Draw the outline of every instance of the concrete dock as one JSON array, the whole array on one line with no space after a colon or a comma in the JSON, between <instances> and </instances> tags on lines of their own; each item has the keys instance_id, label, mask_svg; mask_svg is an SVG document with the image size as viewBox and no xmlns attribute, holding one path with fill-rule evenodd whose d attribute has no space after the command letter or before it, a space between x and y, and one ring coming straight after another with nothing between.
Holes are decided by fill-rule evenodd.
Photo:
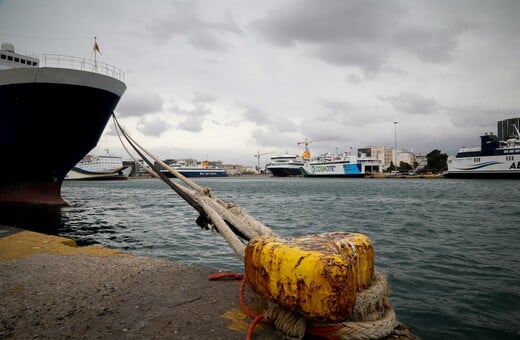
<instances>
[{"instance_id":1,"label":"concrete dock","mask_svg":"<svg viewBox=\"0 0 520 340\"><path fill-rule=\"evenodd\" d=\"M73 240L0 225L0 339L232 339L246 339L251 320L240 307L239 295L240 281L230 280L210 281L209 278L215 271L164 260L136 256L117 250L106 248L98 245L78 247ZM252 339L282 339L281 335L270 325L262 324L255 328ZM245 300L248 308L258 313L265 309L266 303L246 287ZM417 339L407 326L400 324L393 333L384 338L388 340Z\"/></svg>"},{"instance_id":2,"label":"concrete dock","mask_svg":"<svg viewBox=\"0 0 520 340\"><path fill-rule=\"evenodd\" d=\"M98 246L77 247L72 240L4 226L0 226L0 339L158 339L245 339L251 319L241 310L239 302L240 281L232 280L210 281L209 277L214 271L163 260L133 256L123 252ZM255 329L253 339L279 339L276 331L266 324ZM246 290L246 299L253 309L262 308L261 301Z\"/></svg>"}]
</instances>

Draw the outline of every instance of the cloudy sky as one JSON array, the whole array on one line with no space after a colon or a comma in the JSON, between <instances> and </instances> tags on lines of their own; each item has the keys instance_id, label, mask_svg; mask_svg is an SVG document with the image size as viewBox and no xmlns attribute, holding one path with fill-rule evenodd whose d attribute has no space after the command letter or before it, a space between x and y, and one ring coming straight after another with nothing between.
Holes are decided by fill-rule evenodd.
<instances>
[{"instance_id":1,"label":"cloudy sky","mask_svg":"<svg viewBox=\"0 0 520 340\"><path fill-rule=\"evenodd\" d=\"M235 164L256 165L255 153L301 153L304 149L296 143L309 138L313 154L376 145L393 147L396 130L398 147L422 153L437 149L452 155L460 146L478 146L480 133L496 130L496 121L520 116L520 1L439 0L435 1L264 0L260 1L234 0L148 1L0 0L0 41L14 43L17 49L37 53L52 53L92 58L93 36L97 37L102 55L97 59L125 70L127 90L115 111L122 124L136 140L163 158L207 158ZM94 152L100 153L107 148L113 153L125 156L110 123Z\"/></svg>"}]
</instances>

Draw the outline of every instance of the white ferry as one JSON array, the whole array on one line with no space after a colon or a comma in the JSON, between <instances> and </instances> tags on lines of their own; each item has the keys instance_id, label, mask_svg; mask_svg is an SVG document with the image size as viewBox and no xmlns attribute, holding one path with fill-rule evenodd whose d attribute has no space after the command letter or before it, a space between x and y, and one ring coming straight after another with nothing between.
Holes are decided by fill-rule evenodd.
<instances>
[{"instance_id":1,"label":"white ferry","mask_svg":"<svg viewBox=\"0 0 520 340\"><path fill-rule=\"evenodd\" d=\"M122 158L123 157L113 156L107 154L107 155L98 156L92 155L87 155L70 170L65 177L65 180L123 180L127 179L131 171L131 167L123 165Z\"/></svg>"},{"instance_id":2,"label":"white ferry","mask_svg":"<svg viewBox=\"0 0 520 340\"><path fill-rule=\"evenodd\" d=\"M487 133L481 137L481 147L465 148L461 148L455 156L448 159L448 166L447 177L470 178L520 178L520 133L517 127L513 126L517 136L503 141L499 141L498 137L491 133Z\"/></svg>"},{"instance_id":3,"label":"white ferry","mask_svg":"<svg viewBox=\"0 0 520 340\"><path fill-rule=\"evenodd\" d=\"M271 172L273 176L279 177L294 176L301 176L302 174L301 169L304 165L304 159L298 155L291 155L286 153L284 154L270 157L271 161L266 167L267 170Z\"/></svg>"},{"instance_id":4,"label":"white ferry","mask_svg":"<svg viewBox=\"0 0 520 340\"><path fill-rule=\"evenodd\" d=\"M363 154L359 157L346 152L341 155L335 155L328 153L320 156L308 162L306 162L302 169L304 176L309 177L364 177L369 173L382 171L382 162L375 158L367 156Z\"/></svg>"}]
</instances>

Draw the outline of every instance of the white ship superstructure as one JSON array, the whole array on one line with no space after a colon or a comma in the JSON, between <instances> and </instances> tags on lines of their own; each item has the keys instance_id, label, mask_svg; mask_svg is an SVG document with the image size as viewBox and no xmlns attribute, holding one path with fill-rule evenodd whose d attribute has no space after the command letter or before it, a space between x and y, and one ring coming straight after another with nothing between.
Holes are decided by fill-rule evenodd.
<instances>
[{"instance_id":1,"label":"white ship superstructure","mask_svg":"<svg viewBox=\"0 0 520 340\"><path fill-rule=\"evenodd\" d=\"M341 155L335 155L328 153L320 156L306 163L302 169L304 176L309 177L363 177L372 172L380 172L382 168L381 161L375 158L367 156L363 154L358 157L346 152Z\"/></svg>"},{"instance_id":2,"label":"white ship superstructure","mask_svg":"<svg viewBox=\"0 0 520 340\"><path fill-rule=\"evenodd\" d=\"M87 155L69 171L64 180L104 180L123 179L127 179L130 173L131 169L129 166L124 166L121 157L108 155L97 156L93 155Z\"/></svg>"},{"instance_id":3,"label":"white ship superstructure","mask_svg":"<svg viewBox=\"0 0 520 340\"><path fill-rule=\"evenodd\" d=\"M491 133L487 133L481 136L481 147L467 148L461 148L455 156L448 159L448 168L447 177L484 178L520 178L520 132L515 125L516 136L503 141L499 141L497 136Z\"/></svg>"},{"instance_id":4,"label":"white ship superstructure","mask_svg":"<svg viewBox=\"0 0 520 340\"><path fill-rule=\"evenodd\" d=\"M302 174L301 169L304 165L304 161L301 157L297 155L293 155L285 153L285 154L270 157L271 161L266 167L267 170L271 172L273 176L279 177L292 176L301 176Z\"/></svg>"}]
</instances>

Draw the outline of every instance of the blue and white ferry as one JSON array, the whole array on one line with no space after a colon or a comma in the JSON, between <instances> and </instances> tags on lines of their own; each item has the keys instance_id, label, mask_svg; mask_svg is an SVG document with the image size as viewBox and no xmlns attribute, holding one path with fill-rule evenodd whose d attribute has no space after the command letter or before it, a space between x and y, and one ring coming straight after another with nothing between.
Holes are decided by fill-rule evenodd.
<instances>
[{"instance_id":1,"label":"blue and white ferry","mask_svg":"<svg viewBox=\"0 0 520 340\"><path fill-rule=\"evenodd\" d=\"M302 167L302 171L305 177L364 177L369 173L382 171L382 162L375 158L367 156L363 154L358 157L346 152L341 155L325 154L318 157L308 162Z\"/></svg>"}]
</instances>

